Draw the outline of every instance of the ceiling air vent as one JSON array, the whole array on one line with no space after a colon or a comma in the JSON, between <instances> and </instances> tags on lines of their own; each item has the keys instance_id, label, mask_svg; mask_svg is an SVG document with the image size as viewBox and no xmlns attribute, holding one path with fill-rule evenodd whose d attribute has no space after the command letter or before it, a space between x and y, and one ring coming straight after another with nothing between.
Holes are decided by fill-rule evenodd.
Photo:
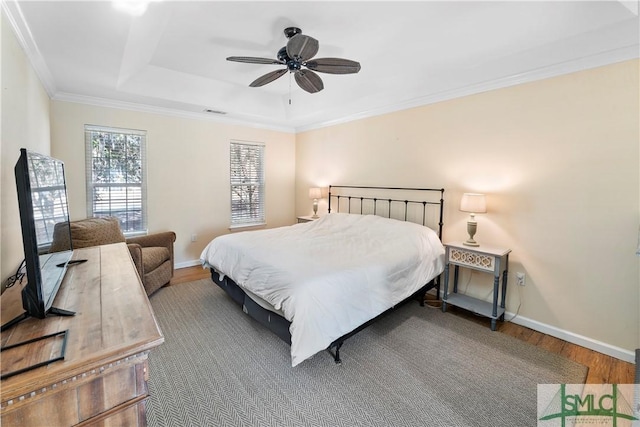
<instances>
[{"instance_id":1,"label":"ceiling air vent","mask_svg":"<svg viewBox=\"0 0 640 427\"><path fill-rule=\"evenodd\" d=\"M209 109L205 109L204 112L207 113L223 115L228 114L224 111Z\"/></svg>"}]
</instances>

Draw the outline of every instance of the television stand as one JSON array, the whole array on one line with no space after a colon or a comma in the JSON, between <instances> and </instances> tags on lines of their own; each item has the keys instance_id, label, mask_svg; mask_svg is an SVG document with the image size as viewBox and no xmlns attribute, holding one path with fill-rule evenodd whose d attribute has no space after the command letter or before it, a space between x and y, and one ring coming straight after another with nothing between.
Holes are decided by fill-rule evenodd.
<instances>
[{"instance_id":1,"label":"television stand","mask_svg":"<svg viewBox=\"0 0 640 427\"><path fill-rule=\"evenodd\" d=\"M47 317L48 315L67 316L74 316L76 313L73 311L62 309L55 307L51 307L49 311L47 313Z\"/></svg>"},{"instance_id":2,"label":"television stand","mask_svg":"<svg viewBox=\"0 0 640 427\"><path fill-rule=\"evenodd\" d=\"M0 332L4 332L5 330L22 321L23 320L27 319L29 317L27 313L25 311L9 321L1 326L0 328Z\"/></svg>"},{"instance_id":3,"label":"television stand","mask_svg":"<svg viewBox=\"0 0 640 427\"><path fill-rule=\"evenodd\" d=\"M118 425L135 426L146 425L146 400L149 396L148 382L149 376L148 353L164 341L145 291L125 243L108 245L74 250L74 258L87 258L87 262L77 265L66 273L53 305L66 307L76 312L75 316L52 316L41 319L31 317L0 333L2 348L68 329L64 359L49 363L51 340L37 340L24 349L14 348L11 352L19 352L12 357L3 356L1 370L3 374L18 371L22 368L44 361L44 366L13 375L0 381L0 425ZM19 317L22 311L21 287L17 283L0 297L2 323Z\"/></svg>"},{"instance_id":4,"label":"television stand","mask_svg":"<svg viewBox=\"0 0 640 427\"><path fill-rule=\"evenodd\" d=\"M16 324L30 317L25 311L1 326L0 327L0 332L2 332ZM75 312L73 311L62 309L55 307L51 307L47 313L47 315L68 316L74 316Z\"/></svg>"}]
</instances>

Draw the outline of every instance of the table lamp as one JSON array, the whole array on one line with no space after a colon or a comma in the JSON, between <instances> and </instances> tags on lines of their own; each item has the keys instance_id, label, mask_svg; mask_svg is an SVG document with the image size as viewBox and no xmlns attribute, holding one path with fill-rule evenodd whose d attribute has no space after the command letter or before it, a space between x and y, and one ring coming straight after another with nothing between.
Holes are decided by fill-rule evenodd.
<instances>
[{"instance_id":1,"label":"table lamp","mask_svg":"<svg viewBox=\"0 0 640 427\"><path fill-rule=\"evenodd\" d=\"M309 198L314 200L313 201L313 210L314 214L313 214L312 218L318 218L317 212L318 208L318 199L322 198L321 189L316 187L313 187L309 189Z\"/></svg>"},{"instance_id":2,"label":"table lamp","mask_svg":"<svg viewBox=\"0 0 640 427\"><path fill-rule=\"evenodd\" d=\"M469 212L470 216L467 225L467 230L469 237L463 244L467 246L472 246L476 247L480 245L473 239L477 229L477 223L475 219L475 213L486 213L486 202L484 194L472 193L464 193L460 203L460 211Z\"/></svg>"}]
</instances>

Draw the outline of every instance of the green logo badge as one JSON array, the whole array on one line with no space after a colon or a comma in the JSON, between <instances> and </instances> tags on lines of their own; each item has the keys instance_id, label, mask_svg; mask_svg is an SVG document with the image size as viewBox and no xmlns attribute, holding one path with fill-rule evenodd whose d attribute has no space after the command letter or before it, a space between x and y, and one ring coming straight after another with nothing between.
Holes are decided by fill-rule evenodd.
<instances>
[{"instance_id":1,"label":"green logo badge","mask_svg":"<svg viewBox=\"0 0 640 427\"><path fill-rule=\"evenodd\" d=\"M557 426L566 427L568 421L570 426L586 424L617 427L630 426L632 421L638 421L638 408L633 408L634 385L601 384L597 385L587 384L544 384L538 386L538 426ZM552 423L544 423L544 421L556 421Z\"/></svg>"}]
</instances>

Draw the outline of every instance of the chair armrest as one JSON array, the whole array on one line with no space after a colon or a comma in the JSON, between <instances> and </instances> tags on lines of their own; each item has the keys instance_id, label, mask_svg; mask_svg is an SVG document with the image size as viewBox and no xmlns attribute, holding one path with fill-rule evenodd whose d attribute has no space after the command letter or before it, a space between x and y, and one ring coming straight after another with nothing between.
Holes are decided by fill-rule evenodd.
<instances>
[{"instance_id":1,"label":"chair armrest","mask_svg":"<svg viewBox=\"0 0 640 427\"><path fill-rule=\"evenodd\" d=\"M139 276L142 281L144 277L144 269L142 259L142 250L139 244L132 243L128 243L127 246L129 250Z\"/></svg>"},{"instance_id":2,"label":"chair armrest","mask_svg":"<svg viewBox=\"0 0 640 427\"><path fill-rule=\"evenodd\" d=\"M174 243L176 239L176 234L172 231L165 232L161 232L143 236L135 237L127 239L127 244L137 244L143 247L166 247L169 251L171 262L171 271L173 275L174 261Z\"/></svg>"},{"instance_id":3,"label":"chair armrest","mask_svg":"<svg viewBox=\"0 0 640 427\"><path fill-rule=\"evenodd\" d=\"M167 247L170 251L173 258L173 244L176 239L176 234L171 231L166 232L161 232L143 236L128 238L126 243L138 244L143 247Z\"/></svg>"}]
</instances>

